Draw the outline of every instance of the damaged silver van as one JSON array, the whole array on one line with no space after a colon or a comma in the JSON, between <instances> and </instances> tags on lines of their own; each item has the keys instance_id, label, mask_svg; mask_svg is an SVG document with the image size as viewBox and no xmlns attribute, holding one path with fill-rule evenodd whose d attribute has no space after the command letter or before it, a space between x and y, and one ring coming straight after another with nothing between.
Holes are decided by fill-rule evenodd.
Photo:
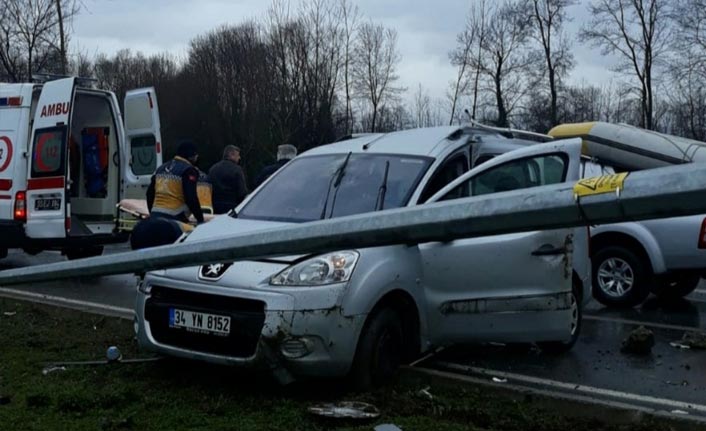
<instances>
[{"instance_id":1,"label":"damaged silver van","mask_svg":"<svg viewBox=\"0 0 706 431\"><path fill-rule=\"evenodd\" d=\"M538 343L552 352L570 349L579 334L582 304L591 288L586 228L528 232L443 242L342 250L321 255L290 256L149 272L139 284L136 308L136 329L140 346L162 354L231 365L266 367L285 380L293 376L349 376L360 388L380 384L390 377L398 365L437 346L485 341ZM194 230L184 241L217 240L225 234L264 232L275 227L401 207L577 180L580 172L580 140L574 139L532 146L492 131L469 127L440 127L361 136L309 150L280 169L228 215L220 216Z\"/></svg>"}]
</instances>

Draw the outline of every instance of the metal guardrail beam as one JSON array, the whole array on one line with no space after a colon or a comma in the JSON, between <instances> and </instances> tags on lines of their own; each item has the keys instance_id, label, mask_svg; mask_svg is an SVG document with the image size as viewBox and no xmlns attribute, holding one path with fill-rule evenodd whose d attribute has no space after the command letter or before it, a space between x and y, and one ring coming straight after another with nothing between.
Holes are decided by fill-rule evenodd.
<instances>
[{"instance_id":1,"label":"metal guardrail beam","mask_svg":"<svg viewBox=\"0 0 706 431\"><path fill-rule=\"evenodd\" d=\"M196 241L75 261L0 271L0 285L7 285L56 280L67 278L141 272L166 268L192 266L218 262L253 259L258 257L312 253L397 244L411 244L543 229L550 229L623 221L706 213L706 164L692 164L631 173L625 180L623 191L582 197L577 204L572 184L568 183L462 199L408 208L391 210L289 226L239 235L225 235L217 240Z\"/></svg>"}]
</instances>

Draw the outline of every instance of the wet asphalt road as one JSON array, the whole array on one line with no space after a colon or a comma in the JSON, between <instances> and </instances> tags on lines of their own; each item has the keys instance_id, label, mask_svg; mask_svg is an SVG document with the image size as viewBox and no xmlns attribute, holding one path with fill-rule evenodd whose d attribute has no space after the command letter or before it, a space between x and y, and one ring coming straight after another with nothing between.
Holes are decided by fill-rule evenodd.
<instances>
[{"instance_id":1,"label":"wet asphalt road","mask_svg":"<svg viewBox=\"0 0 706 431\"><path fill-rule=\"evenodd\" d=\"M590 396L668 412L688 412L691 417L701 416L706 420L706 351L675 348L669 343L680 340L686 331L706 329L706 282L702 282L697 291L685 299L665 304L653 296L640 307L629 310L610 310L593 301L586 307L581 336L575 347L567 354L554 356L543 353L536 348L512 348L497 346L465 346L448 349L421 364L423 366L522 386ZM47 294L53 298L64 298L70 301L105 304L130 313L134 302L135 276L125 275L12 287L14 291L30 292L36 297ZM620 352L621 341L641 323L654 332L656 343L651 355L643 357L631 356ZM47 252L32 256L14 252L0 262L0 269L50 263L65 260L59 253ZM127 246L113 246L105 251L113 253L127 250Z\"/></svg>"}]
</instances>

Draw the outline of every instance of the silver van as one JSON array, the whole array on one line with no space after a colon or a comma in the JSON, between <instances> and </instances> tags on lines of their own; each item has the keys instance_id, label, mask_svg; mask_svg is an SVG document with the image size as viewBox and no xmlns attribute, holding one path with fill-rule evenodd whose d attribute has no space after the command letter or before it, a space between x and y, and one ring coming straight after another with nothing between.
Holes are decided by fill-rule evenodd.
<instances>
[{"instance_id":1,"label":"silver van","mask_svg":"<svg viewBox=\"0 0 706 431\"><path fill-rule=\"evenodd\" d=\"M349 376L358 387L378 385L390 377L398 365L440 345L488 341L537 344L553 353L571 348L580 331L582 305L591 292L586 228L517 233L444 242L343 250L321 255L286 256L239 262L215 262L210 265L149 272L137 287L136 330L140 346L162 354L233 365L266 367L283 380L296 376ZM313 149L295 158L272 176L233 211L197 228L184 241L217 240L223 235L263 231L285 225L577 180L580 172L580 141L576 139L533 145L482 129L466 127L439 127L362 136ZM522 148L494 157L520 142Z\"/></svg>"}]
</instances>

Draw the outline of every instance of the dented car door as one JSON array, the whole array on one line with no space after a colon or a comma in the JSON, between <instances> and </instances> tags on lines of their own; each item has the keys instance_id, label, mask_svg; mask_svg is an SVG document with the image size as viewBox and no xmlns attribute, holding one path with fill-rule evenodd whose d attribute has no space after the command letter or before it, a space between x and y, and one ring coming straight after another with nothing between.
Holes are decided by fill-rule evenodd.
<instances>
[{"instance_id":1,"label":"dented car door","mask_svg":"<svg viewBox=\"0 0 706 431\"><path fill-rule=\"evenodd\" d=\"M421 244L428 318L434 344L486 341L512 342L561 340L568 337L571 317L570 306L572 283L572 229L546 230ZM510 191L576 180L579 178L580 154L580 141L575 140L532 146L497 157L463 175L433 196L428 202L434 202L484 194Z\"/></svg>"}]
</instances>

